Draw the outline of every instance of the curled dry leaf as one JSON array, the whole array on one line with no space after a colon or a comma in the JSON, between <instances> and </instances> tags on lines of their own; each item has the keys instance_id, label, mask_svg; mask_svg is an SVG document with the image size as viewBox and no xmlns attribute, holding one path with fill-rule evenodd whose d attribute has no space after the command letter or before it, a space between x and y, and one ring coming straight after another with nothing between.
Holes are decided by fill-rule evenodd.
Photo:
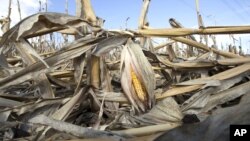
<instances>
[{"instance_id":1,"label":"curled dry leaf","mask_svg":"<svg viewBox=\"0 0 250 141\"><path fill-rule=\"evenodd\" d=\"M85 25L89 25L87 22L82 19L78 17L72 16L66 14L49 12L43 12L45 13L40 13L32 15L28 17L21 21L5 33L0 41L0 47L2 46L4 42L16 41L20 39L21 38L28 38L46 34L52 32L61 30L65 29L69 27L79 27Z\"/></svg>"},{"instance_id":2,"label":"curled dry leaf","mask_svg":"<svg viewBox=\"0 0 250 141\"><path fill-rule=\"evenodd\" d=\"M121 35L119 36L113 36L106 39L98 43L96 47L92 52L92 54L96 56L100 56L108 52L113 49L113 48L118 47L124 44L128 40L128 36Z\"/></svg>"},{"instance_id":3,"label":"curled dry leaf","mask_svg":"<svg viewBox=\"0 0 250 141\"><path fill-rule=\"evenodd\" d=\"M229 101L239 97L243 95L248 93L250 90L250 82L247 82L242 84L226 90L224 91L222 91L213 95L212 95L207 104L202 110L204 112L206 112L210 110L218 105L222 104Z\"/></svg>"},{"instance_id":4,"label":"curled dry leaf","mask_svg":"<svg viewBox=\"0 0 250 141\"><path fill-rule=\"evenodd\" d=\"M121 116L118 123L123 123L125 128L127 125L128 127L128 125L132 127L138 127L154 125L163 124L172 124L174 127L182 124L182 121L183 115L178 104L176 102L172 97L169 97L157 102L156 104L149 112L142 115L136 116L124 115L126 116Z\"/></svg>"}]
</instances>

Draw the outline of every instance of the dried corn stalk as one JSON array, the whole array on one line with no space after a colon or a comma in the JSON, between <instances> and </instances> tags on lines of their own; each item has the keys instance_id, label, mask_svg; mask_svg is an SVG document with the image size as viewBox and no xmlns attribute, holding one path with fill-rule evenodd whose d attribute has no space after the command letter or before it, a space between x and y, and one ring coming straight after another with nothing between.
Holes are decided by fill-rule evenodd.
<instances>
[{"instance_id":1,"label":"dried corn stalk","mask_svg":"<svg viewBox=\"0 0 250 141\"><path fill-rule=\"evenodd\" d=\"M138 113L145 112L150 109L151 109L155 102L154 91L155 86L155 82L154 73L150 64L147 59L144 55L143 53L140 45L133 42L133 41L129 40L122 52L121 59L121 82L123 90L130 102L131 102L132 106Z\"/></svg>"}]
</instances>

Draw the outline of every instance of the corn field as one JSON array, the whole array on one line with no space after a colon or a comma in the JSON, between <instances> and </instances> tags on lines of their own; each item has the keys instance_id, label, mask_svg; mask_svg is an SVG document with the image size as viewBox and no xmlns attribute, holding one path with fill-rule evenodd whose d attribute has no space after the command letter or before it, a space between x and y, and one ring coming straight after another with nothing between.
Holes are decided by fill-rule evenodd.
<instances>
[{"instance_id":1,"label":"corn field","mask_svg":"<svg viewBox=\"0 0 250 141\"><path fill-rule=\"evenodd\" d=\"M146 140L151 141L172 140L170 141L189 140L195 141L204 140L228 140L229 130L229 124L250 124L249 108L250 102L250 58L240 47L230 46L226 49L218 49L214 35L237 34L250 33L250 26L222 26L204 27L200 21L200 28L196 29L185 27L174 18L168 20L172 28L155 28L150 26L147 16L149 10L150 0L143 0L141 12L137 29L116 30L103 28L104 20L96 16L90 0L77 0L78 14L74 16L62 13L42 12L26 17L10 29L10 17L0 19L0 23L4 33L0 39L0 140L44 140L48 141L61 140L83 141L112 140L116 141L127 140ZM64 42L60 43L56 41L55 34L62 37ZM155 44L154 39L165 39L163 44ZM214 42L214 46L209 46L206 41L210 37ZM197 37L203 38L200 42Z\"/></svg>"}]
</instances>

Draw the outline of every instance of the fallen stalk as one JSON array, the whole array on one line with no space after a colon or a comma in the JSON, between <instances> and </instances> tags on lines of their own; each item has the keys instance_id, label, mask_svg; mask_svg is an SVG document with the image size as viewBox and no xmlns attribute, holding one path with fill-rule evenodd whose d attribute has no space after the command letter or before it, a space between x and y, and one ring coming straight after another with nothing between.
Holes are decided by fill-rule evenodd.
<instances>
[{"instance_id":1,"label":"fallen stalk","mask_svg":"<svg viewBox=\"0 0 250 141\"><path fill-rule=\"evenodd\" d=\"M120 141L125 140L125 137L120 134L116 133L114 133L106 131L100 131L87 128L79 126L65 122L58 120L53 119L48 117L44 115L39 115L29 120L29 122L35 124L39 124L52 127L53 128L59 131L63 131L64 132L69 133L78 137L89 138L107 137L111 138L115 140Z\"/></svg>"},{"instance_id":2,"label":"fallen stalk","mask_svg":"<svg viewBox=\"0 0 250 141\"><path fill-rule=\"evenodd\" d=\"M235 54L223 51L218 50L214 48L207 47L207 46L201 43L199 43L195 41L182 37L171 37L171 39L172 39L179 42L195 47L209 52L210 51L211 51L222 56L230 58L242 58L244 57Z\"/></svg>"},{"instance_id":3,"label":"fallen stalk","mask_svg":"<svg viewBox=\"0 0 250 141\"><path fill-rule=\"evenodd\" d=\"M151 36L164 37L181 36L185 36L195 34L235 34L250 33L250 26L225 26L221 27L208 27L200 29L184 28L171 28L153 29L154 28L148 29L139 30L136 32L138 35L147 36Z\"/></svg>"},{"instance_id":4,"label":"fallen stalk","mask_svg":"<svg viewBox=\"0 0 250 141\"><path fill-rule=\"evenodd\" d=\"M164 124L156 125L148 126L137 128L133 128L125 130L116 131L112 131L112 132L120 134L125 134L133 136L138 136L147 135L154 134L160 132L165 132L172 129L177 127L180 126L180 125L172 123L167 123L169 124Z\"/></svg>"}]
</instances>

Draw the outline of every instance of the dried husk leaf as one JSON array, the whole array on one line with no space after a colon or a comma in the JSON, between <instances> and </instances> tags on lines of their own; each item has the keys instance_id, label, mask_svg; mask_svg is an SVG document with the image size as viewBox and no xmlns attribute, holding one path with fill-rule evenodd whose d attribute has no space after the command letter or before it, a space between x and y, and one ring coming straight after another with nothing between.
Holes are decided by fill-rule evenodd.
<instances>
[{"instance_id":1,"label":"dried husk leaf","mask_svg":"<svg viewBox=\"0 0 250 141\"><path fill-rule=\"evenodd\" d=\"M140 109L144 111L147 109L151 109L155 102L154 91L155 85L155 81L154 72L151 65L148 61L146 57L144 55L141 48L139 44L133 43L130 39L127 44L124 48L122 52L121 67L121 75L122 75L121 79L121 83L124 91L127 96L134 107L139 107L144 109ZM134 79L137 79L139 83L142 87L140 88L145 88L145 94L141 94L148 98L143 99L148 101L141 101L137 94L135 89L136 89L133 84L132 75L133 71L135 75ZM139 106L135 106L136 103ZM141 102L141 104L138 103Z\"/></svg>"}]
</instances>

